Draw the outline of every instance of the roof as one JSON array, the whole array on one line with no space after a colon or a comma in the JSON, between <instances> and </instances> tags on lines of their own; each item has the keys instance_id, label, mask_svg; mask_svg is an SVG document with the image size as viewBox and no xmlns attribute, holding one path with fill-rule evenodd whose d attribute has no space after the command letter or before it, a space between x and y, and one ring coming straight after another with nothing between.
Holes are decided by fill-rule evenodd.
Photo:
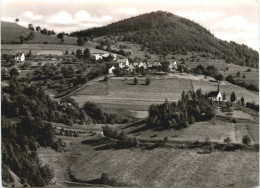
<instances>
[{"instance_id":1,"label":"roof","mask_svg":"<svg viewBox=\"0 0 260 188\"><path fill-rule=\"evenodd\" d=\"M161 63L159 62L155 62L151 63L151 66L161 66Z\"/></svg>"},{"instance_id":2,"label":"roof","mask_svg":"<svg viewBox=\"0 0 260 188\"><path fill-rule=\"evenodd\" d=\"M129 67L129 69L134 69L135 68L133 64L130 64Z\"/></svg>"},{"instance_id":3,"label":"roof","mask_svg":"<svg viewBox=\"0 0 260 188\"><path fill-rule=\"evenodd\" d=\"M211 91L210 94L209 92L207 96L210 97L217 97L217 95L221 92L217 91Z\"/></svg>"},{"instance_id":4,"label":"roof","mask_svg":"<svg viewBox=\"0 0 260 188\"><path fill-rule=\"evenodd\" d=\"M118 59L117 62L120 63L124 63L128 61L128 59Z\"/></svg>"},{"instance_id":5,"label":"roof","mask_svg":"<svg viewBox=\"0 0 260 188\"><path fill-rule=\"evenodd\" d=\"M138 66L138 62L134 62L133 65L134 66Z\"/></svg>"}]
</instances>

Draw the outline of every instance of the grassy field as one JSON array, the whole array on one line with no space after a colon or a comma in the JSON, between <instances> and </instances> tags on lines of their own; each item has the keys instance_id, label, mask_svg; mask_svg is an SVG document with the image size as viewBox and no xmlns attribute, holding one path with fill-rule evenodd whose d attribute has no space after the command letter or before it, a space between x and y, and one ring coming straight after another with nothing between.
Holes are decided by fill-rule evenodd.
<instances>
[{"instance_id":1,"label":"grassy field","mask_svg":"<svg viewBox=\"0 0 260 188\"><path fill-rule=\"evenodd\" d=\"M32 31L28 29L15 23L1 21L1 42L2 44L11 43L20 43L19 36L23 35L25 39L28 35ZM64 42L63 42L54 35L48 36L49 35L44 35L40 33L34 31L35 37L33 40L29 40L28 43L33 44L41 44L45 42L48 42L48 44L69 44L73 45L77 44L77 39L72 37L64 37Z\"/></svg>"},{"instance_id":2,"label":"grassy field","mask_svg":"<svg viewBox=\"0 0 260 188\"><path fill-rule=\"evenodd\" d=\"M95 44L91 42L87 42L84 46L73 45L67 44L2 44L1 46L1 50L2 54L15 54L18 52L22 52L28 53L30 50L34 56L35 55L46 54L46 55L50 54L54 55L56 51L57 56L58 55L61 55L65 53L65 51L67 51L72 52L72 51L76 52L77 49L81 49L83 51L87 48L88 48L94 53L103 53L105 52L94 48Z\"/></svg>"},{"instance_id":3,"label":"grassy field","mask_svg":"<svg viewBox=\"0 0 260 188\"><path fill-rule=\"evenodd\" d=\"M64 186L66 181L70 181L69 175L81 180L92 180L100 178L102 173L107 173L110 178L115 178L117 182L123 183L132 186L232 186L253 186L258 185L258 178L259 174L258 167L259 165L258 160L259 156L258 152L249 152L238 150L231 152L215 151L209 154L199 154L197 149L188 150L184 149L155 148L151 150L138 148L132 149L101 149L103 145L92 144L90 145L79 143L83 140L90 137L81 137L77 138L69 137L61 137L63 141L67 144L67 151L63 153L59 153L47 148L41 148L39 151L39 157L43 160L43 164L49 163L50 165L54 165L55 180L58 185Z\"/></svg>"},{"instance_id":4,"label":"grassy field","mask_svg":"<svg viewBox=\"0 0 260 188\"><path fill-rule=\"evenodd\" d=\"M209 92L217 89L217 82L211 82L210 79L205 79L201 76L174 74L164 77L153 77L149 86L145 85L145 78L139 78L139 82L138 85L132 85L133 78L113 78L106 82L97 82L90 86L86 86L82 88L72 96L81 107L85 102L90 101L97 103L106 110L121 110L144 111L148 110L149 106L153 104L163 103L166 98L170 101L177 101L181 96L182 91L187 91L192 90L192 84L195 91L200 88L201 88L203 92ZM258 104L258 94L228 83L226 82L220 82L220 89L222 93L225 92L228 100L231 94L234 90L238 100L243 96L246 101L254 101Z\"/></svg>"},{"instance_id":5,"label":"grassy field","mask_svg":"<svg viewBox=\"0 0 260 188\"><path fill-rule=\"evenodd\" d=\"M243 136L247 135L251 137L252 143L259 143L259 134L258 136L259 128L258 121L251 121L251 119L246 120L242 120L237 123L233 123L225 120L224 121L217 118L210 121L202 122L198 122L191 124L188 128L181 130L155 130L151 129L145 130L145 124L137 126L135 125L131 126L125 125L119 125L118 127L128 134L135 136L140 139L162 139L167 136L171 140L195 141L204 141L207 139L214 142L222 142L225 138L229 137L233 143L241 143Z\"/></svg>"}]
</instances>

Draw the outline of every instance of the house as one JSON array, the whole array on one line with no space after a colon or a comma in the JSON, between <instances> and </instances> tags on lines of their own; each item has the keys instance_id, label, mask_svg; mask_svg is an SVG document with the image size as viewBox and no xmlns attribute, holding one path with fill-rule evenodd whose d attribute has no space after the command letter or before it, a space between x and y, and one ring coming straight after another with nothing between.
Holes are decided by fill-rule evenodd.
<instances>
[{"instance_id":1,"label":"house","mask_svg":"<svg viewBox=\"0 0 260 188\"><path fill-rule=\"evenodd\" d=\"M218 84L218 90L216 91L212 91L209 93L208 93L207 97L212 100L215 101L222 101L223 99L222 95L219 89L219 82Z\"/></svg>"},{"instance_id":2,"label":"house","mask_svg":"<svg viewBox=\"0 0 260 188\"><path fill-rule=\"evenodd\" d=\"M177 70L178 66L176 61L174 62L170 62L169 65L170 70Z\"/></svg>"},{"instance_id":3,"label":"house","mask_svg":"<svg viewBox=\"0 0 260 188\"><path fill-rule=\"evenodd\" d=\"M122 68L126 66L129 66L129 62L128 59L118 59L117 62L119 66L119 68Z\"/></svg>"},{"instance_id":4,"label":"house","mask_svg":"<svg viewBox=\"0 0 260 188\"><path fill-rule=\"evenodd\" d=\"M103 59L104 58L107 58L111 55L113 57L113 61L115 61L117 59L117 55L115 54L113 54L109 53L111 54L106 53L104 54L102 54Z\"/></svg>"},{"instance_id":5,"label":"house","mask_svg":"<svg viewBox=\"0 0 260 188\"><path fill-rule=\"evenodd\" d=\"M153 62L148 64L148 68L154 69L158 69L157 68L162 66L160 62Z\"/></svg>"},{"instance_id":6,"label":"house","mask_svg":"<svg viewBox=\"0 0 260 188\"><path fill-rule=\"evenodd\" d=\"M15 57L16 62L17 61L21 61L22 63L25 59L25 57L24 53L17 53Z\"/></svg>"},{"instance_id":7,"label":"house","mask_svg":"<svg viewBox=\"0 0 260 188\"><path fill-rule=\"evenodd\" d=\"M116 68L113 66L110 68L109 69L108 73L109 71L109 74L113 74L113 70Z\"/></svg>"},{"instance_id":8,"label":"house","mask_svg":"<svg viewBox=\"0 0 260 188\"><path fill-rule=\"evenodd\" d=\"M135 68L136 67L132 64L130 64L128 69L130 69L128 70L132 72Z\"/></svg>"},{"instance_id":9,"label":"house","mask_svg":"<svg viewBox=\"0 0 260 188\"><path fill-rule=\"evenodd\" d=\"M134 62L133 65L134 67L138 67L139 63L138 62Z\"/></svg>"},{"instance_id":10,"label":"house","mask_svg":"<svg viewBox=\"0 0 260 188\"><path fill-rule=\"evenodd\" d=\"M103 59L102 54L96 53L92 53L92 54L96 60L102 59L102 57Z\"/></svg>"},{"instance_id":11,"label":"house","mask_svg":"<svg viewBox=\"0 0 260 188\"><path fill-rule=\"evenodd\" d=\"M147 65L145 63L141 62L140 62L138 66L139 68L143 67L145 70L147 67Z\"/></svg>"}]
</instances>

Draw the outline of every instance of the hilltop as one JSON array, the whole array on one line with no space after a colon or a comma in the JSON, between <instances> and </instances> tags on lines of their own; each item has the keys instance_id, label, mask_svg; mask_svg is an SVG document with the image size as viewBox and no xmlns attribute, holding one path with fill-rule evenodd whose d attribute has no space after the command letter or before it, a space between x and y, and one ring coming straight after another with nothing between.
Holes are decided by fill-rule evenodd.
<instances>
[{"instance_id":1,"label":"hilltop","mask_svg":"<svg viewBox=\"0 0 260 188\"><path fill-rule=\"evenodd\" d=\"M98 27L85 30L78 31L71 33L71 36L78 37L92 37L92 38L104 36L110 36L111 39L125 41L129 41L133 43L137 43L147 48L150 53L157 54L166 55L170 53L174 54L186 54L190 52L208 53L213 55L214 57L224 59L226 63L231 63L243 66L246 66L258 68L258 52L245 45L241 45L234 42L227 42L217 38L209 31L207 29L192 21L175 15L171 13L160 11L148 13L122 20L102 27Z\"/></svg>"},{"instance_id":2,"label":"hilltop","mask_svg":"<svg viewBox=\"0 0 260 188\"><path fill-rule=\"evenodd\" d=\"M1 21L1 44L18 44L20 43L19 36L24 36L24 38L28 36L32 31L22 26L15 23ZM41 44L45 43L52 44L73 44L71 45L77 44L76 40L78 39L71 37L66 37L64 38L64 42L60 42L62 41L55 36L57 35L50 35L50 36L42 34L38 32L34 32L35 36L36 37L32 40L26 41L26 43L35 44Z\"/></svg>"}]
</instances>

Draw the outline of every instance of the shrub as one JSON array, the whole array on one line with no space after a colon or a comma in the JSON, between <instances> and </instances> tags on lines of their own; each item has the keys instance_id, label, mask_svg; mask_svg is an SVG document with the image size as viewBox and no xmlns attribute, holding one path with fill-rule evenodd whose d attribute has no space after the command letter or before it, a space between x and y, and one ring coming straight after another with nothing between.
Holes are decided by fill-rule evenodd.
<instances>
[{"instance_id":1,"label":"shrub","mask_svg":"<svg viewBox=\"0 0 260 188\"><path fill-rule=\"evenodd\" d=\"M133 84L136 85L138 84L138 79L135 77L133 81Z\"/></svg>"},{"instance_id":2,"label":"shrub","mask_svg":"<svg viewBox=\"0 0 260 188\"><path fill-rule=\"evenodd\" d=\"M47 184L53 179L54 175L54 173L53 168L52 168L47 164L45 164L45 165L41 167L40 172L45 183L45 185L49 185Z\"/></svg>"},{"instance_id":3,"label":"shrub","mask_svg":"<svg viewBox=\"0 0 260 188\"><path fill-rule=\"evenodd\" d=\"M149 79L147 76L145 84L148 85L152 84L151 83L150 77Z\"/></svg>"},{"instance_id":4,"label":"shrub","mask_svg":"<svg viewBox=\"0 0 260 188\"><path fill-rule=\"evenodd\" d=\"M248 145L251 143L251 138L247 135L245 136L243 136L242 141L243 144Z\"/></svg>"},{"instance_id":5,"label":"shrub","mask_svg":"<svg viewBox=\"0 0 260 188\"><path fill-rule=\"evenodd\" d=\"M237 123L238 121L238 120L234 118L232 121L232 123Z\"/></svg>"},{"instance_id":6,"label":"shrub","mask_svg":"<svg viewBox=\"0 0 260 188\"><path fill-rule=\"evenodd\" d=\"M231 141L232 140L228 137L224 139L224 143L225 143L229 144Z\"/></svg>"},{"instance_id":7,"label":"shrub","mask_svg":"<svg viewBox=\"0 0 260 188\"><path fill-rule=\"evenodd\" d=\"M104 81L108 81L109 79L108 75L107 77L106 75L104 78Z\"/></svg>"}]
</instances>

